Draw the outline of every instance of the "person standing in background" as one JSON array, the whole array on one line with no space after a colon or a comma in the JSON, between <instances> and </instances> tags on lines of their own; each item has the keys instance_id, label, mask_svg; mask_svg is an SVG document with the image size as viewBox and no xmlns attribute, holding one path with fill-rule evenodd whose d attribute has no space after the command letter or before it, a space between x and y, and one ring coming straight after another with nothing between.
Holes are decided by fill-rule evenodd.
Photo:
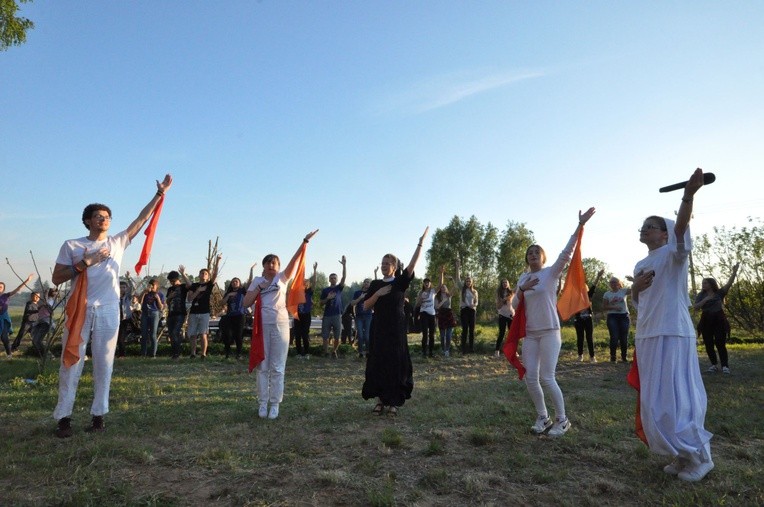
<instances>
[{"instance_id":1,"label":"person standing in background","mask_svg":"<svg viewBox=\"0 0 764 507\"><path fill-rule=\"evenodd\" d=\"M497 358L501 357L501 351L503 340L507 332L511 325L514 315L514 309L511 304L512 297L514 296L514 292L510 287L508 279L503 279L497 289L496 302L498 317L498 334L494 354Z\"/></svg>"},{"instance_id":2,"label":"person standing in background","mask_svg":"<svg viewBox=\"0 0 764 507\"><path fill-rule=\"evenodd\" d=\"M434 349L435 329L436 325L435 318L435 291L429 278L423 279L423 286L418 297L417 304L420 310L420 323L422 335L422 357L433 357Z\"/></svg>"},{"instance_id":3,"label":"person standing in background","mask_svg":"<svg viewBox=\"0 0 764 507\"><path fill-rule=\"evenodd\" d=\"M476 311L478 304L478 291L474 288L472 278L467 275L462 282L460 270L460 262L458 258L455 264L456 270L456 283L461 293L460 310L460 317L462 329L461 338L461 350L463 354L472 353L474 350L474 341L476 318Z\"/></svg>"},{"instance_id":4,"label":"person standing in background","mask_svg":"<svg viewBox=\"0 0 764 507\"><path fill-rule=\"evenodd\" d=\"M13 353L10 341L10 335L12 332L12 322L8 312L8 300L15 295L33 279L34 275L30 274L17 288L10 292L6 293L4 292L6 287L4 282L0 282L0 338L5 348L6 354L9 359L11 358Z\"/></svg>"},{"instance_id":5,"label":"person standing in background","mask_svg":"<svg viewBox=\"0 0 764 507\"><path fill-rule=\"evenodd\" d=\"M731 277L721 289L714 278L704 278L702 282L702 289L696 298L693 308L703 310L697 328L703 340L711 365L708 370L711 374L718 371L716 350L718 350L718 356L721 363L721 371L725 374L730 374L726 341L729 329L729 324L723 309L724 300L736 278L739 267L739 262L733 266Z\"/></svg>"},{"instance_id":6,"label":"person standing in background","mask_svg":"<svg viewBox=\"0 0 764 507\"><path fill-rule=\"evenodd\" d=\"M616 362L616 357L618 346L620 345L622 362L628 362L627 354L630 319L627 302L627 297L631 295L631 288L624 288L623 284L617 277L611 277L609 282L610 290L604 293L603 298L603 307L607 314L607 323L610 339L610 362Z\"/></svg>"},{"instance_id":7,"label":"person standing in background","mask_svg":"<svg viewBox=\"0 0 764 507\"><path fill-rule=\"evenodd\" d=\"M587 308L579 312L574 315L574 325L577 337L577 341L578 359L580 363L584 361L583 350L584 338L586 339L589 355L589 360L593 363L597 362L595 355L593 337L593 324L592 305ZM589 301L591 302L596 290L599 281L604 273L604 269L601 269L597 274L594 281L589 288L588 293Z\"/></svg>"}]
</instances>

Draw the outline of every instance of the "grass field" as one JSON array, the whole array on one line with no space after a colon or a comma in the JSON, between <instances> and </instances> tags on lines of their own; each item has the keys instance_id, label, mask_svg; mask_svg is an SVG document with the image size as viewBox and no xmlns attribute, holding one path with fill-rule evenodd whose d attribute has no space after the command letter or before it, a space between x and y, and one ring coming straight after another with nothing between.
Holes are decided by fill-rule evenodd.
<instances>
[{"instance_id":1,"label":"grass field","mask_svg":"<svg viewBox=\"0 0 764 507\"><path fill-rule=\"evenodd\" d=\"M661 472L666 459L652 454L633 434L635 392L624 382L628 364L577 363L570 330L566 329L558 374L573 428L561 439L532 436L528 429L536 417L525 387L504 360L492 358L493 327L485 327L477 354L424 360L418 354L419 336L410 335L415 376L415 392L396 417L371 415L372 402L360 398L364 365L347 345L338 361L314 357L307 361L290 356L287 365L286 390L278 421L258 419L254 376L247 374L246 365L213 355L206 361L128 358L116 361L106 433L85 434L92 397L92 378L87 364L73 416L75 436L65 441L54 438L51 413L56 401L58 375L55 366L42 375L31 356L0 362L0 410L1 438L0 505L414 505L425 506L486 505L764 505L764 352L760 343L731 346L732 376L703 374L710 401L706 427L716 435L712 443L716 468L701 483L687 484ZM604 346L604 329L596 329L597 345ZM606 359L606 350L598 349L599 358ZM703 371L707 362L699 351Z\"/></svg>"}]
</instances>

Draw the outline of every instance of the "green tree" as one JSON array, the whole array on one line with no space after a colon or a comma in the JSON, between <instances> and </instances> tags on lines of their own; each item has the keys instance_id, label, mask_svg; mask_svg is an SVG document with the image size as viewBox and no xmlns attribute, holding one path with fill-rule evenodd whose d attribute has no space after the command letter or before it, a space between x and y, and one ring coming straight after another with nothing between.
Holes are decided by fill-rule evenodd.
<instances>
[{"instance_id":1,"label":"green tree","mask_svg":"<svg viewBox=\"0 0 764 507\"><path fill-rule=\"evenodd\" d=\"M431 246L426 255L428 263L426 276L433 280L434 286L440 282L440 267L445 265L447 276L453 276L455 272L455 266L457 259L461 264L461 277L471 276L474 284L481 295L478 313L487 305L493 306L493 299L485 300L482 295L488 294L491 287L495 289L497 283L495 247L498 235L495 227L489 223L484 227L473 214L467 221L455 215L444 229L438 229L433 233ZM452 304L458 310L458 304L455 300ZM454 298L458 301L460 295L456 294Z\"/></svg>"},{"instance_id":2,"label":"green tree","mask_svg":"<svg viewBox=\"0 0 764 507\"><path fill-rule=\"evenodd\" d=\"M16 16L19 7L19 3L26 3L32 0L0 0L0 51L6 51L10 46L23 44L26 40L26 32L34 27L34 23L30 20L26 18Z\"/></svg>"},{"instance_id":3,"label":"green tree","mask_svg":"<svg viewBox=\"0 0 764 507\"><path fill-rule=\"evenodd\" d=\"M732 268L737 262L741 264L737 279L727 296L725 313L732 324L752 334L761 334L764 329L764 223L759 219L748 218L750 226L739 228L714 227L712 237L706 234L694 239L692 275L699 279L711 277L716 279L720 286L725 284L731 275Z\"/></svg>"},{"instance_id":4,"label":"green tree","mask_svg":"<svg viewBox=\"0 0 764 507\"><path fill-rule=\"evenodd\" d=\"M528 229L524 223L519 223L509 220L504 231L502 232L496 252L498 274L497 279L507 278L513 288L519 277L526 268L525 259L525 251L530 245L535 243L533 232Z\"/></svg>"},{"instance_id":5,"label":"green tree","mask_svg":"<svg viewBox=\"0 0 764 507\"><path fill-rule=\"evenodd\" d=\"M427 276L431 278L439 277L440 266L446 266L447 273L453 274L457 258L461 263L464 273L472 273L476 271L478 262L477 254L482 234L482 226L475 216L466 221L455 215L444 229L437 228L432 236L431 246L426 255L428 263Z\"/></svg>"},{"instance_id":6,"label":"green tree","mask_svg":"<svg viewBox=\"0 0 764 507\"><path fill-rule=\"evenodd\" d=\"M592 257L582 259L586 280L590 289L601 269L604 272L597 284L594 295L592 299L592 310L596 313L602 312L603 301L602 296L609 288L608 282L611 275L608 271L607 265L602 261Z\"/></svg>"}]
</instances>

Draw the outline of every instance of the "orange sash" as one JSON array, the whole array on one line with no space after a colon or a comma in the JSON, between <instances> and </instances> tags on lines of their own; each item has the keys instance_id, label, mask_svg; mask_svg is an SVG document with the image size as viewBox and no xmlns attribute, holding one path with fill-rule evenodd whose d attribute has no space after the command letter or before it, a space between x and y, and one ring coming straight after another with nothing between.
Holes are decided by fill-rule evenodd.
<instances>
[{"instance_id":1,"label":"orange sash","mask_svg":"<svg viewBox=\"0 0 764 507\"><path fill-rule=\"evenodd\" d=\"M66 317L66 322L65 326L68 331L67 342L62 355L62 361L66 367L70 367L76 364L80 360L79 351L79 347L83 340L81 335L86 315L87 307L87 291L88 285L87 270L83 270L78 276L74 287L71 293L65 309Z\"/></svg>"},{"instance_id":2,"label":"orange sash","mask_svg":"<svg viewBox=\"0 0 764 507\"><path fill-rule=\"evenodd\" d=\"M565 283L561 294L557 304L558 311L562 320L567 320L576 313L589 308L591 304L588 294L588 288L586 283L581 254L581 247L583 232L583 225L579 230L577 243L574 252L566 277Z\"/></svg>"}]
</instances>

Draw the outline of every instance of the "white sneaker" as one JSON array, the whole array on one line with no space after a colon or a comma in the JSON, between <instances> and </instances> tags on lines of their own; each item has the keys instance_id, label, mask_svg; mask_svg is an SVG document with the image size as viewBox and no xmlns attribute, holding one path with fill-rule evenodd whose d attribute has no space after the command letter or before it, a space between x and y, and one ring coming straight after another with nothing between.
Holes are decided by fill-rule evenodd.
<instances>
[{"instance_id":1,"label":"white sneaker","mask_svg":"<svg viewBox=\"0 0 764 507\"><path fill-rule=\"evenodd\" d=\"M450 353L448 350L444 352L444 357L450 357Z\"/></svg>"},{"instance_id":2,"label":"white sneaker","mask_svg":"<svg viewBox=\"0 0 764 507\"><path fill-rule=\"evenodd\" d=\"M272 420L278 418L279 414L279 406L278 404L275 404L271 405L270 410L268 414L268 419Z\"/></svg>"},{"instance_id":3,"label":"white sneaker","mask_svg":"<svg viewBox=\"0 0 764 507\"><path fill-rule=\"evenodd\" d=\"M584 356L583 355L579 355L578 357L578 361L581 362L585 361L584 360Z\"/></svg>"},{"instance_id":4,"label":"white sneaker","mask_svg":"<svg viewBox=\"0 0 764 507\"><path fill-rule=\"evenodd\" d=\"M722 367L722 372L723 374L727 374L729 375L731 373L729 367Z\"/></svg>"},{"instance_id":5,"label":"white sneaker","mask_svg":"<svg viewBox=\"0 0 764 507\"><path fill-rule=\"evenodd\" d=\"M670 475L677 475L685 469L688 463L687 459L683 458L677 457L673 462L663 468L664 472Z\"/></svg>"},{"instance_id":6,"label":"white sneaker","mask_svg":"<svg viewBox=\"0 0 764 507\"><path fill-rule=\"evenodd\" d=\"M258 416L261 418L266 418L268 414L268 409L267 404L260 404L258 412Z\"/></svg>"},{"instance_id":7,"label":"white sneaker","mask_svg":"<svg viewBox=\"0 0 764 507\"><path fill-rule=\"evenodd\" d=\"M500 351L496 350L494 355L496 358L500 358Z\"/></svg>"},{"instance_id":8,"label":"white sneaker","mask_svg":"<svg viewBox=\"0 0 764 507\"><path fill-rule=\"evenodd\" d=\"M701 480L714 468L714 464L711 460L707 462L695 464L691 463L678 473L678 478L684 481L691 482L696 482Z\"/></svg>"},{"instance_id":9,"label":"white sneaker","mask_svg":"<svg viewBox=\"0 0 764 507\"><path fill-rule=\"evenodd\" d=\"M552 427L548 432L548 436L553 437L558 437L563 435L571 428L571 424L567 418L562 421L555 421Z\"/></svg>"},{"instance_id":10,"label":"white sneaker","mask_svg":"<svg viewBox=\"0 0 764 507\"><path fill-rule=\"evenodd\" d=\"M590 363L597 363L597 361L596 357L592 356L590 358Z\"/></svg>"},{"instance_id":11,"label":"white sneaker","mask_svg":"<svg viewBox=\"0 0 764 507\"><path fill-rule=\"evenodd\" d=\"M531 427L531 431L535 434L539 435L545 433L553 424L552 420L547 416L539 416L536 421L535 424Z\"/></svg>"},{"instance_id":12,"label":"white sneaker","mask_svg":"<svg viewBox=\"0 0 764 507\"><path fill-rule=\"evenodd\" d=\"M707 371L707 372L711 373L715 373L718 372L718 367L715 365L711 365Z\"/></svg>"}]
</instances>

